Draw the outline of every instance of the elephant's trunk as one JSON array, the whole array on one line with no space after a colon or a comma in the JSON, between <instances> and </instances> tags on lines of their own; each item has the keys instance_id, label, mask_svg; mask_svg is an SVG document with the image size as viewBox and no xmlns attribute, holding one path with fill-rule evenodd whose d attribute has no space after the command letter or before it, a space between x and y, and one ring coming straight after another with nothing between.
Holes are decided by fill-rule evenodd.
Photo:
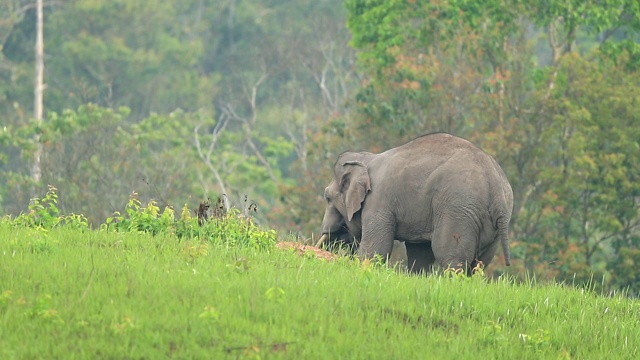
<instances>
[{"instance_id":1,"label":"elephant's trunk","mask_svg":"<svg viewBox=\"0 0 640 360\"><path fill-rule=\"evenodd\" d=\"M315 247L320 248L324 242L325 242L328 237L328 234L324 233L316 244Z\"/></svg>"}]
</instances>

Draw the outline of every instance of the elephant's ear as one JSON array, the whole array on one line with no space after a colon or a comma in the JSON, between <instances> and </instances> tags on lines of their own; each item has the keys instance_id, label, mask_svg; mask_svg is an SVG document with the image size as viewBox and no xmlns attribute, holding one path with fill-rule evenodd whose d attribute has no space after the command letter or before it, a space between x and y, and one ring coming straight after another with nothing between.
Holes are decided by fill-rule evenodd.
<instances>
[{"instance_id":1,"label":"elephant's ear","mask_svg":"<svg viewBox=\"0 0 640 360\"><path fill-rule=\"evenodd\" d=\"M345 171L342 176L340 188L345 197L345 200L347 212L347 220L351 221L355 213L361 209L361 205L367 194L371 189L370 179L366 165L358 161L348 161L343 164Z\"/></svg>"}]
</instances>

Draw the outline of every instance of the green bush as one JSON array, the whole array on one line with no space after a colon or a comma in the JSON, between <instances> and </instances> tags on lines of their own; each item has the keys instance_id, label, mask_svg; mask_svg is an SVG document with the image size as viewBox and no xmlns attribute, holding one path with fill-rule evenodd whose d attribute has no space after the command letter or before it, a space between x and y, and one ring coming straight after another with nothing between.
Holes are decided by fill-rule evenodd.
<instances>
[{"instance_id":1,"label":"green bush","mask_svg":"<svg viewBox=\"0 0 640 360\"><path fill-rule=\"evenodd\" d=\"M58 200L57 189L53 186L49 184L47 194L42 198L32 198L28 207L29 212L21 214L15 218L12 222L17 226L45 229L52 229L59 226L64 225L65 227L82 230L88 230L89 226L87 218L83 215L74 214L66 215L61 215L57 206Z\"/></svg>"},{"instance_id":2,"label":"green bush","mask_svg":"<svg viewBox=\"0 0 640 360\"><path fill-rule=\"evenodd\" d=\"M153 199L143 206L137 197L137 193L133 191L123 213L117 211L100 225L100 231L113 232L147 233L153 235L168 235L179 240L194 239L212 243L261 248L270 248L276 244L276 234L274 230L264 230L257 226L250 216L243 216L239 210L234 208L204 220L191 216L191 212L186 204L182 209L180 216L177 220L173 208L168 206L161 209ZM54 186L50 186L47 194L42 198L33 198L29 207L29 212L18 216L14 219L4 218L14 226L46 230L64 226L66 228L84 230L90 229L87 219L82 215L61 215L57 205L58 195Z\"/></svg>"}]
</instances>

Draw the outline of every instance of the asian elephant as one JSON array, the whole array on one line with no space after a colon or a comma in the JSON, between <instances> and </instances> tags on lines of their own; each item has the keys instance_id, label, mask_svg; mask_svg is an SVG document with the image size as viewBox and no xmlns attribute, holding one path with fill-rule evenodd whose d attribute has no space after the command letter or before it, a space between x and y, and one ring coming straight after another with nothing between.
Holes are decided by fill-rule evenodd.
<instances>
[{"instance_id":1,"label":"asian elephant","mask_svg":"<svg viewBox=\"0 0 640 360\"><path fill-rule=\"evenodd\" d=\"M469 275L479 260L486 266L494 257L498 244L502 244L506 265L510 265L508 229L513 207L513 193L505 174L495 159L467 140L446 133L436 133L419 137L405 144L378 154L366 152L346 152L340 155L334 167L334 178L325 190L326 207L322 224L322 236L316 246L320 246L325 240L344 239L347 231L355 238L359 258L370 258L378 254L387 260L395 240L405 242L408 268L417 273L430 271L436 262L444 268L462 269Z\"/></svg>"}]
</instances>

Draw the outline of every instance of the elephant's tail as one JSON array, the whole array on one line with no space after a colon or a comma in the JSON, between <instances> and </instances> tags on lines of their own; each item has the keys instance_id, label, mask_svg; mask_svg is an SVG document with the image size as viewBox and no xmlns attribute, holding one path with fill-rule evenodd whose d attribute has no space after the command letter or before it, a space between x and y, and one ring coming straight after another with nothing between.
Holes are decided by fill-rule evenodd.
<instances>
[{"instance_id":1,"label":"elephant's tail","mask_svg":"<svg viewBox=\"0 0 640 360\"><path fill-rule=\"evenodd\" d=\"M510 220L509 217L504 216L500 216L496 222L498 233L499 241L501 242L503 250L505 261L506 266L511 266L510 257L510 250L509 243L508 228Z\"/></svg>"}]
</instances>

